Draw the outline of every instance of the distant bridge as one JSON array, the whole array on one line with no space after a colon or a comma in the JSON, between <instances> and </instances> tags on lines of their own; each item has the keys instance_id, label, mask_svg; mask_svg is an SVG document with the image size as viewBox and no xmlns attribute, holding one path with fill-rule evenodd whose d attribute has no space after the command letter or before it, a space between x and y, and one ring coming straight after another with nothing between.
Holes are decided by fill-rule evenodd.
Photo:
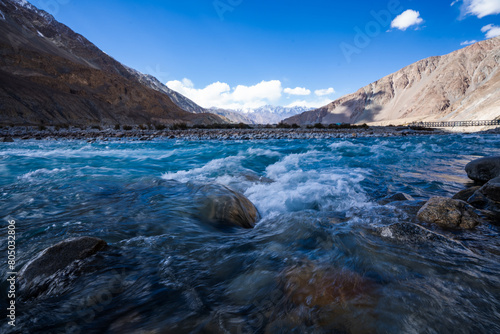
<instances>
[{"instance_id":1,"label":"distant bridge","mask_svg":"<svg viewBox=\"0 0 500 334\"><path fill-rule=\"evenodd\" d=\"M500 119L495 119L497 120L491 120L487 121L483 120L471 121L460 121L438 122L415 122L411 124L414 126L418 126L431 128L440 127L457 127L480 126L493 126L500 125Z\"/></svg>"}]
</instances>

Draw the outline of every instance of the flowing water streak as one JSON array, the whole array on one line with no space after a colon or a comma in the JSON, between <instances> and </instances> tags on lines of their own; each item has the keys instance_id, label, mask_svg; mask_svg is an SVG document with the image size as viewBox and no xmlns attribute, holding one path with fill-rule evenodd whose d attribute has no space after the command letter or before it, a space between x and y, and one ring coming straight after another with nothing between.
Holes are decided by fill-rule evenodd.
<instances>
[{"instance_id":1,"label":"flowing water streak","mask_svg":"<svg viewBox=\"0 0 500 334\"><path fill-rule=\"evenodd\" d=\"M81 141L26 141L2 144L0 148L0 204L3 227L12 218L18 223L18 259L20 267L41 250L66 238L83 235L100 237L111 245L110 249L96 257L80 277L35 300L19 299L18 328L30 332L133 332L139 329L181 332L211 332L314 331L420 332L424 327L433 332L472 332L499 331L500 241L497 227L485 225L468 232L434 231L416 235L409 232L396 233L389 225L413 222L415 209L431 196L451 196L469 182L462 167L469 161L480 156L498 154L500 142L497 136L452 135L446 136L290 141L199 142L160 140L150 142L116 141L89 143ZM253 230L223 229L199 220L192 187L215 182L244 193L260 211L262 219ZM379 205L380 198L398 192L410 193L417 201ZM0 237L5 238L7 230L3 228ZM0 251L5 254L6 247L3 242Z\"/></svg>"}]
</instances>

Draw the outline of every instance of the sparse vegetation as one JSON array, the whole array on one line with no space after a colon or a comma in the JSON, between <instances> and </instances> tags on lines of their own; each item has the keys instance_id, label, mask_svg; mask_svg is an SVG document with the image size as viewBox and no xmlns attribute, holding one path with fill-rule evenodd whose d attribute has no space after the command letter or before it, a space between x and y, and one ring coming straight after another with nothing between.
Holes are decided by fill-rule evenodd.
<instances>
[{"instance_id":1,"label":"sparse vegetation","mask_svg":"<svg viewBox=\"0 0 500 334\"><path fill-rule=\"evenodd\" d=\"M102 126L97 125L93 125L92 124L91 129L102 130L101 127Z\"/></svg>"},{"instance_id":2,"label":"sparse vegetation","mask_svg":"<svg viewBox=\"0 0 500 334\"><path fill-rule=\"evenodd\" d=\"M410 126L409 129L416 131L433 131L436 130L432 128L428 128L420 126Z\"/></svg>"},{"instance_id":3,"label":"sparse vegetation","mask_svg":"<svg viewBox=\"0 0 500 334\"><path fill-rule=\"evenodd\" d=\"M44 131L48 129L43 125L39 125L38 127L39 131Z\"/></svg>"},{"instance_id":4,"label":"sparse vegetation","mask_svg":"<svg viewBox=\"0 0 500 334\"><path fill-rule=\"evenodd\" d=\"M128 125L124 125L123 128L123 130L128 131L132 130L133 128L133 127Z\"/></svg>"},{"instance_id":5,"label":"sparse vegetation","mask_svg":"<svg viewBox=\"0 0 500 334\"><path fill-rule=\"evenodd\" d=\"M369 127L366 123L361 125L356 125L345 123L339 123L335 124L329 124L328 127L330 129L368 129Z\"/></svg>"},{"instance_id":6,"label":"sparse vegetation","mask_svg":"<svg viewBox=\"0 0 500 334\"><path fill-rule=\"evenodd\" d=\"M220 124L200 125L195 125L191 128L196 129L250 129L251 127L250 125L243 123L240 123L236 124Z\"/></svg>"},{"instance_id":7,"label":"sparse vegetation","mask_svg":"<svg viewBox=\"0 0 500 334\"><path fill-rule=\"evenodd\" d=\"M283 122L279 122L281 123L277 124L276 128L289 129L293 127L289 124Z\"/></svg>"},{"instance_id":8,"label":"sparse vegetation","mask_svg":"<svg viewBox=\"0 0 500 334\"><path fill-rule=\"evenodd\" d=\"M325 125L324 125L321 123L317 123L313 125L309 125L308 124L307 129L325 129Z\"/></svg>"},{"instance_id":9,"label":"sparse vegetation","mask_svg":"<svg viewBox=\"0 0 500 334\"><path fill-rule=\"evenodd\" d=\"M163 124L156 124L155 127L155 129L161 131L166 129L166 126Z\"/></svg>"},{"instance_id":10,"label":"sparse vegetation","mask_svg":"<svg viewBox=\"0 0 500 334\"><path fill-rule=\"evenodd\" d=\"M176 123L171 126L171 130L187 130L188 128L187 124L185 123Z\"/></svg>"},{"instance_id":11,"label":"sparse vegetation","mask_svg":"<svg viewBox=\"0 0 500 334\"><path fill-rule=\"evenodd\" d=\"M55 130L58 131L62 129L69 129L69 124L59 124L55 126Z\"/></svg>"},{"instance_id":12,"label":"sparse vegetation","mask_svg":"<svg viewBox=\"0 0 500 334\"><path fill-rule=\"evenodd\" d=\"M120 124L116 124L114 128L116 130L120 130L121 128Z\"/></svg>"}]
</instances>

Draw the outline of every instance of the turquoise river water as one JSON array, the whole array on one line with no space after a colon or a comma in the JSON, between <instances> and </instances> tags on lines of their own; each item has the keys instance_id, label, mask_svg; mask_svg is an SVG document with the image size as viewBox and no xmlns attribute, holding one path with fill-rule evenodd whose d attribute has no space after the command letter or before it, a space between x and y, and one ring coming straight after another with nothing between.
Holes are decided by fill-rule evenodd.
<instances>
[{"instance_id":1,"label":"turquoise river water","mask_svg":"<svg viewBox=\"0 0 500 334\"><path fill-rule=\"evenodd\" d=\"M6 318L0 323L1 333L500 333L500 235L498 226L483 224L470 231L448 231L424 225L433 235L414 235L410 232L396 233L387 227L405 223L415 223L415 211L431 196L450 196L470 185L464 170L466 163L480 157L496 154L500 151L500 136L470 134L387 138L361 138L326 140L214 141L205 142L168 140L103 142L26 140L0 144L0 194L2 277L1 289L2 309L6 309L7 281L7 226L9 220L16 220L17 271L41 250L70 237L92 236L102 238L111 246L95 256L84 271L66 281L54 282L54 287L35 298L27 298L17 291L16 327L8 326ZM216 226L198 219L192 188L211 183L222 184L242 193L254 203L262 216L253 230ZM400 192L411 195L415 201L378 204L383 197Z\"/></svg>"}]
</instances>

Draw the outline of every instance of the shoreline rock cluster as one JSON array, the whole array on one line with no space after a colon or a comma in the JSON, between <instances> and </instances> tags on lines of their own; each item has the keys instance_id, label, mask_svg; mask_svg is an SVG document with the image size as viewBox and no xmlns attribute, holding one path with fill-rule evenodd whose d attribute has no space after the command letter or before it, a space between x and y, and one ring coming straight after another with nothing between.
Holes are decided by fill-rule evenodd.
<instances>
[{"instance_id":1,"label":"shoreline rock cluster","mask_svg":"<svg viewBox=\"0 0 500 334\"><path fill-rule=\"evenodd\" d=\"M0 137L3 141L36 139L37 140L54 140L58 139L77 140L108 140L113 139L140 140L145 141L159 139L202 140L252 140L287 139L327 139L361 137L393 137L427 135L437 135L448 134L443 130L426 129L417 130L407 127L378 127L343 129L290 129L259 127L247 129L220 129L152 130L135 128L130 130L100 129L89 128L84 130L77 128L59 129L51 128L41 130L33 127L13 127L0 129Z\"/></svg>"},{"instance_id":2,"label":"shoreline rock cluster","mask_svg":"<svg viewBox=\"0 0 500 334\"><path fill-rule=\"evenodd\" d=\"M465 169L469 178L477 182L482 183L482 185L465 189L456 194L452 198L438 197L433 197L417 212L417 219L423 222L437 225L444 228L453 229L471 229L483 222L500 225L500 156L477 159L466 165Z\"/></svg>"}]
</instances>

